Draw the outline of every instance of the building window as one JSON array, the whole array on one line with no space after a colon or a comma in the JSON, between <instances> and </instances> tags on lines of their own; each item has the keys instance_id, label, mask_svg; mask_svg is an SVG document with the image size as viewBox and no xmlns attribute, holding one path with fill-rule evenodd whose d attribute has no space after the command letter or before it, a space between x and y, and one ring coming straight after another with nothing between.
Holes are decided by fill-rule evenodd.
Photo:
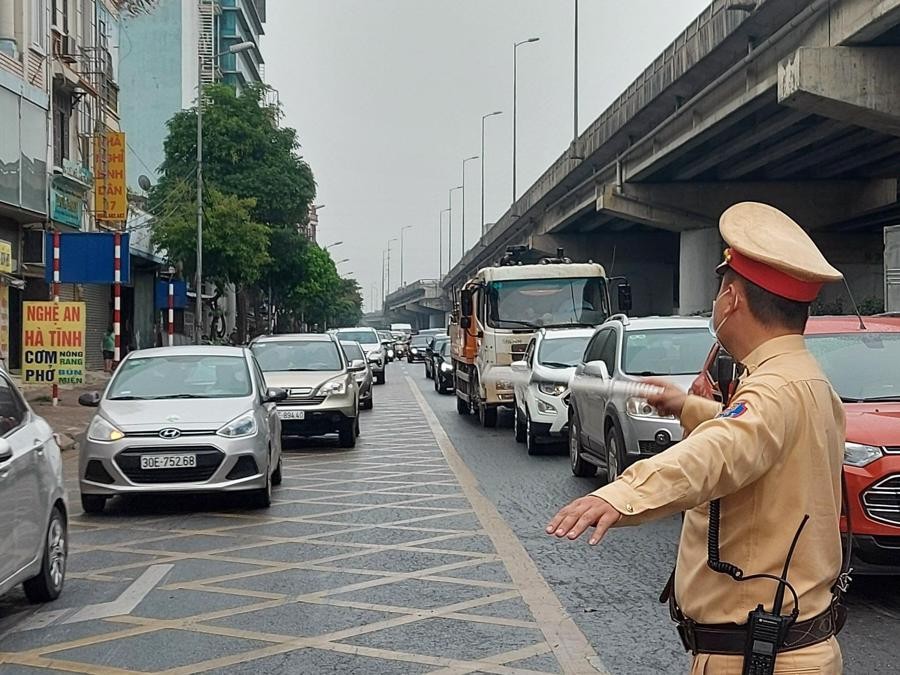
<instances>
[{"instance_id":1,"label":"building window","mask_svg":"<svg viewBox=\"0 0 900 675\"><path fill-rule=\"evenodd\" d=\"M54 166L63 167L63 160L70 158L70 122L72 114L71 103L71 99L67 96L58 94L54 96L53 125Z\"/></svg>"},{"instance_id":2,"label":"building window","mask_svg":"<svg viewBox=\"0 0 900 675\"><path fill-rule=\"evenodd\" d=\"M51 26L64 34L69 34L69 21L68 0L51 0Z\"/></svg>"},{"instance_id":3,"label":"building window","mask_svg":"<svg viewBox=\"0 0 900 675\"><path fill-rule=\"evenodd\" d=\"M43 51L46 51L47 47L48 28L47 27L47 7L46 0L32 0L31 40L33 45Z\"/></svg>"}]
</instances>

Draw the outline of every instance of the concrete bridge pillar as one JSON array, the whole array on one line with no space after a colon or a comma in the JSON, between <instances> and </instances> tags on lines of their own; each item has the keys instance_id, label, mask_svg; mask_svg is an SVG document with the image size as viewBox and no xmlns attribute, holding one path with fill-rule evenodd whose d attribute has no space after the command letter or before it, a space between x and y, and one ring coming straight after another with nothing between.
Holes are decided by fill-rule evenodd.
<instances>
[{"instance_id":1,"label":"concrete bridge pillar","mask_svg":"<svg viewBox=\"0 0 900 675\"><path fill-rule=\"evenodd\" d=\"M719 282L714 270L723 258L724 245L717 228L703 228L680 232L679 267L679 301L678 314L687 315L710 310L719 287Z\"/></svg>"}]
</instances>

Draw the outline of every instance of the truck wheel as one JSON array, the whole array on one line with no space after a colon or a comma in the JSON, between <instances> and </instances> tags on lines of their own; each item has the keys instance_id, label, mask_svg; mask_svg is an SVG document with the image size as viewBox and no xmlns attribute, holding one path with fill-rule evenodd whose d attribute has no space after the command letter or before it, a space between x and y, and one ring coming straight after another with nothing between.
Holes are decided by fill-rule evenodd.
<instances>
[{"instance_id":1,"label":"truck wheel","mask_svg":"<svg viewBox=\"0 0 900 675\"><path fill-rule=\"evenodd\" d=\"M469 403L457 395L457 410L458 414L467 416L471 414L471 408Z\"/></svg>"},{"instance_id":2,"label":"truck wheel","mask_svg":"<svg viewBox=\"0 0 900 675\"><path fill-rule=\"evenodd\" d=\"M569 449L570 461L572 472L576 477L592 477L596 475L596 467L583 459L581 455L582 451L582 446L580 438L580 422L576 413L573 411L570 418L568 443Z\"/></svg>"},{"instance_id":3,"label":"truck wheel","mask_svg":"<svg viewBox=\"0 0 900 675\"><path fill-rule=\"evenodd\" d=\"M497 407L488 405L480 401L478 404L479 419L483 427L488 428L494 428L497 424L497 415L498 411Z\"/></svg>"}]
</instances>

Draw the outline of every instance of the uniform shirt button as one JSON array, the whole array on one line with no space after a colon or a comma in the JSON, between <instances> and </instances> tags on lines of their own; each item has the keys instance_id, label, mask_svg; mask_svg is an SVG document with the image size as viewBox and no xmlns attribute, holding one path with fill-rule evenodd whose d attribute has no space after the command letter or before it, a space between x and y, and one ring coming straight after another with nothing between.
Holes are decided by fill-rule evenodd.
<instances>
[{"instance_id":1,"label":"uniform shirt button","mask_svg":"<svg viewBox=\"0 0 900 675\"><path fill-rule=\"evenodd\" d=\"M630 503L625 505L625 508L628 513L632 513L634 509L633 510L633 506Z\"/></svg>"}]
</instances>

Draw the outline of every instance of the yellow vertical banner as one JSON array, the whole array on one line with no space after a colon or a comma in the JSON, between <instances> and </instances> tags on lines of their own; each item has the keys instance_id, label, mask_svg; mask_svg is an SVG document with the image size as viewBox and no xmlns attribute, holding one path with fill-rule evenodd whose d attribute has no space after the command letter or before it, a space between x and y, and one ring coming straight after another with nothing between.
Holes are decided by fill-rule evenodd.
<instances>
[{"instance_id":1,"label":"yellow vertical banner","mask_svg":"<svg viewBox=\"0 0 900 675\"><path fill-rule=\"evenodd\" d=\"M56 302L23 302L22 374L24 383L69 384L82 384L84 380L85 354L85 302Z\"/></svg>"},{"instance_id":2,"label":"yellow vertical banner","mask_svg":"<svg viewBox=\"0 0 900 675\"><path fill-rule=\"evenodd\" d=\"M8 367L9 347L9 287L5 284L0 284L0 358Z\"/></svg>"},{"instance_id":3,"label":"yellow vertical banner","mask_svg":"<svg viewBox=\"0 0 900 675\"><path fill-rule=\"evenodd\" d=\"M127 192L125 171L126 153L125 134L121 132L108 131L95 136L94 153L94 191L96 219L103 221L125 221L127 217Z\"/></svg>"}]
</instances>

